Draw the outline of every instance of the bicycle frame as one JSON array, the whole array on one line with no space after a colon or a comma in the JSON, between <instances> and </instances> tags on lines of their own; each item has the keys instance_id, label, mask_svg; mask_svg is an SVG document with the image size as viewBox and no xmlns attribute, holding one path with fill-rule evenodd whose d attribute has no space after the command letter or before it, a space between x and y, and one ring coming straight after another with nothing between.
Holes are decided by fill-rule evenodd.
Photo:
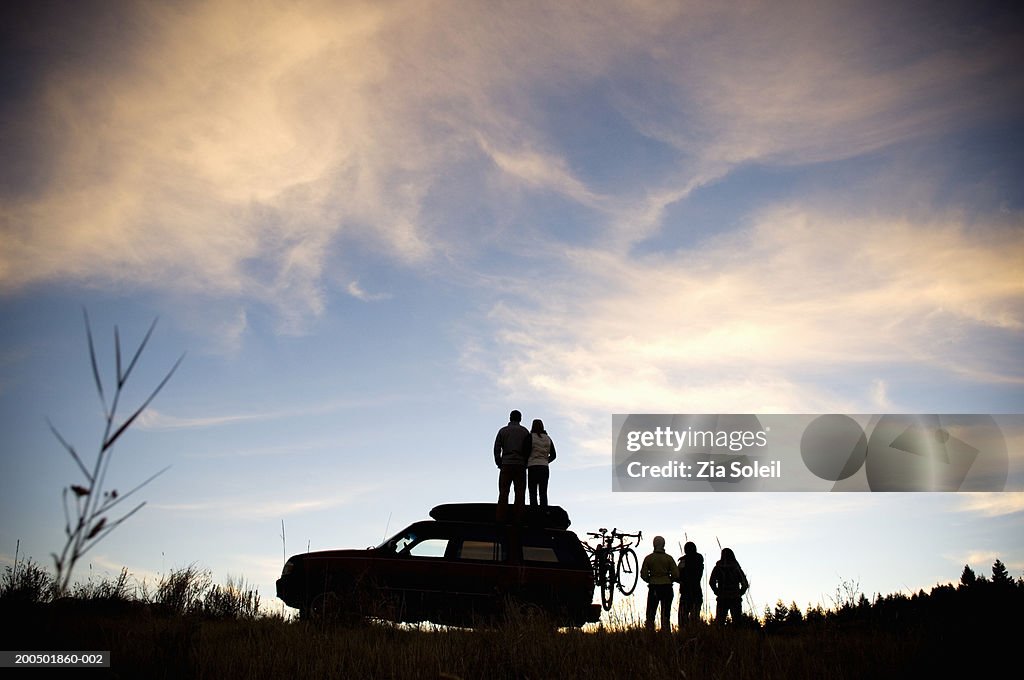
<instances>
[{"instance_id":1,"label":"bicycle frame","mask_svg":"<svg viewBox=\"0 0 1024 680\"><path fill-rule=\"evenodd\" d=\"M589 555L594 573L595 585L601 590L601 604L606 611L611 609L616 588L624 595L629 596L635 588L638 576L637 556L632 547L634 538L638 546L643 532L632 534L619 532L614 527L610 533L603 527L597 532L588 532L588 536L597 540L597 545L583 544Z\"/></svg>"}]
</instances>

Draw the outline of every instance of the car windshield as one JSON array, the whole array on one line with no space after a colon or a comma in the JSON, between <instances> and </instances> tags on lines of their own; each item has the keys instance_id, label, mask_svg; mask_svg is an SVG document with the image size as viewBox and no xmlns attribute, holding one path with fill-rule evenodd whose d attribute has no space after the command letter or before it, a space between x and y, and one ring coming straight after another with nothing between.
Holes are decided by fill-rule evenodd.
<instances>
[{"instance_id":1,"label":"car windshield","mask_svg":"<svg viewBox=\"0 0 1024 680\"><path fill-rule=\"evenodd\" d=\"M407 529L384 542L378 548L384 549L390 552L399 553L417 541L418 535L414 530Z\"/></svg>"}]
</instances>

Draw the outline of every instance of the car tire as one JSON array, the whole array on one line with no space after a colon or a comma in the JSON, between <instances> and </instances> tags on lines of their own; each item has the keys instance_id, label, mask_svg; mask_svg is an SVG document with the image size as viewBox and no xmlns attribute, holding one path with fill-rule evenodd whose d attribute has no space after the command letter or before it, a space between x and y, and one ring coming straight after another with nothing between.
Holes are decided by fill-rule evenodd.
<instances>
[{"instance_id":1,"label":"car tire","mask_svg":"<svg viewBox=\"0 0 1024 680\"><path fill-rule=\"evenodd\" d=\"M346 598L333 591L325 591L314 596L305 609L308 620L318 625L360 626L364 621L362 611L352 609L351 598Z\"/></svg>"},{"instance_id":2,"label":"car tire","mask_svg":"<svg viewBox=\"0 0 1024 680\"><path fill-rule=\"evenodd\" d=\"M326 623L331 622L337 619L340 612L340 600L335 592L331 591L317 593L310 601L307 607L302 609L308 619L316 623Z\"/></svg>"}]
</instances>

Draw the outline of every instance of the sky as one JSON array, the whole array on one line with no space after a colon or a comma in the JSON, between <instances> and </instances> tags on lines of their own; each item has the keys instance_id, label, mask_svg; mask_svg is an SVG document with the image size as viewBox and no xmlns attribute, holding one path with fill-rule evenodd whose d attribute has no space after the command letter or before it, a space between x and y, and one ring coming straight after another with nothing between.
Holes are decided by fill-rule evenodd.
<instances>
[{"instance_id":1,"label":"sky","mask_svg":"<svg viewBox=\"0 0 1024 680\"><path fill-rule=\"evenodd\" d=\"M494 500L497 491L491 447L511 408L543 420L559 454L551 470L550 500L567 508L577 533L606 527L666 536L670 554L689 538L713 564L720 544L733 548L751 581L751 604L832 604L843 583L872 595L914 591L957 579L965 563L984 574L999 557L1016 577L1024 574L1024 493L629 493L612 491L612 413L953 413L1024 413L1024 68L1022 12L1000 3L602 2L42 2L5 3L0 24L0 481L0 561L28 556L47 566L64 541L61 490L83 477L46 422L92 461L105 424L90 365L83 311L87 310L108 395L113 391L115 326L126 358L159 319L123 394L122 414L139 405L184 352L180 368L113 449L107 486L124 492L166 466L171 467L135 496L147 504L88 553L75 572L80 579L128 570L139 581L190 565L249 581L270 607L285 553L377 544L443 502ZM1024 467L1021 438L1008 440L1012 472Z\"/></svg>"}]
</instances>

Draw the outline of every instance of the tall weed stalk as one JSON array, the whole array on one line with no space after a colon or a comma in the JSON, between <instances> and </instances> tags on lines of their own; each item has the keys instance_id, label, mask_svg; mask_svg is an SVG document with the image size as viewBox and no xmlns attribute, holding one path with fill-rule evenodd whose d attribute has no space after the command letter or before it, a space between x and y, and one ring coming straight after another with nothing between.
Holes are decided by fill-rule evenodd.
<instances>
[{"instance_id":1,"label":"tall weed stalk","mask_svg":"<svg viewBox=\"0 0 1024 680\"><path fill-rule=\"evenodd\" d=\"M115 376L109 401L100 372L88 314L83 310L90 359L94 382L103 408L105 427L95 460L88 467L74 447L66 441L53 424L49 423L51 431L75 462L85 478L83 484L71 484L63 489L66 542L60 555L53 554L56 571L56 585L59 593L67 594L75 565L82 556L123 522L143 507L145 502L139 503L116 519L110 520L112 510L169 468L164 468L125 493L119 493L117 489L105 489L104 485L112 457L114 445L168 382L184 358L183 353L147 398L126 418L119 420L118 409L125 386L156 326L155 318L127 365L123 365L121 344L118 327L114 327Z\"/></svg>"}]
</instances>

